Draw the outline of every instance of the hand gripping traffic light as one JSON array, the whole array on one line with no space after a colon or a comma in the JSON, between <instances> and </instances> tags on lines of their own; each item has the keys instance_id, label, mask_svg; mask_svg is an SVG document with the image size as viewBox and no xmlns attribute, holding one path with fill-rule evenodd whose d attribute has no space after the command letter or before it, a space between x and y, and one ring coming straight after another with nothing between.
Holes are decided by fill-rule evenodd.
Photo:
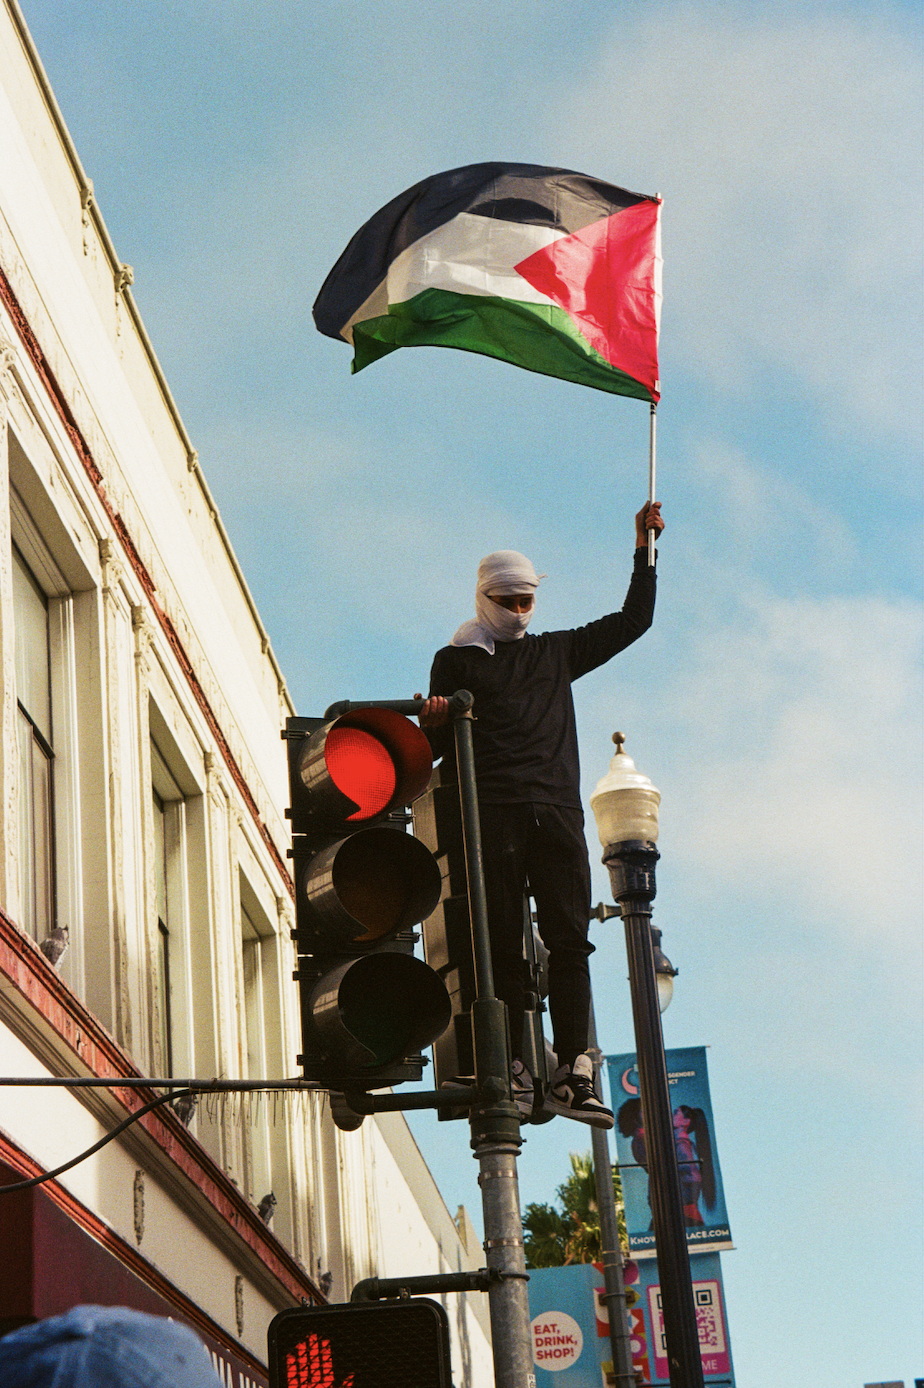
<instances>
[{"instance_id":1,"label":"hand gripping traffic light","mask_svg":"<svg viewBox=\"0 0 924 1388\"><path fill-rule=\"evenodd\" d=\"M299 1060L306 1078L339 1091L380 1088L420 1077L425 1062L420 1052L448 1026L451 1009L445 986L435 972L413 954L414 926L431 912L440 895L440 873L432 854L406 830L406 807L426 788L433 765L428 742L418 727L392 708L359 706L329 720L290 717L286 724L296 892L296 928L303 1050Z\"/></svg>"}]
</instances>

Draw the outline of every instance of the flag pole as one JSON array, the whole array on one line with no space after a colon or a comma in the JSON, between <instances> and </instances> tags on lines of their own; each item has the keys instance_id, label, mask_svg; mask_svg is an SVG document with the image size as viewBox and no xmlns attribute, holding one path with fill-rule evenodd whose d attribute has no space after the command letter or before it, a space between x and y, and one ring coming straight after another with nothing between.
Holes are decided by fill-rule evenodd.
<instances>
[{"instance_id":1,"label":"flag pole","mask_svg":"<svg viewBox=\"0 0 924 1388\"><path fill-rule=\"evenodd\" d=\"M649 506L655 501L656 480L656 416L657 404L652 400L650 407L649 454ZM656 537L654 529L648 529L648 567L655 567L655 557Z\"/></svg>"}]
</instances>

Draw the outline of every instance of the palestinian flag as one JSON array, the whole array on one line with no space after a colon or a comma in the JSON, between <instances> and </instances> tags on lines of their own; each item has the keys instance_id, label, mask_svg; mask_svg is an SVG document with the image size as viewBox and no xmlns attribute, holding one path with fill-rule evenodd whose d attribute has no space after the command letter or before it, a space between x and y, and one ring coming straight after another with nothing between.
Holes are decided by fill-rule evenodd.
<instances>
[{"instance_id":1,"label":"palestinian flag","mask_svg":"<svg viewBox=\"0 0 924 1388\"><path fill-rule=\"evenodd\" d=\"M357 232L326 279L312 311L319 331L352 344L354 373L399 347L426 345L458 348L492 356L526 369L619 394L655 401L659 399L657 344L661 297L660 200L618 188L575 172L532 165L485 163L458 168L423 180L387 204Z\"/></svg>"}]
</instances>

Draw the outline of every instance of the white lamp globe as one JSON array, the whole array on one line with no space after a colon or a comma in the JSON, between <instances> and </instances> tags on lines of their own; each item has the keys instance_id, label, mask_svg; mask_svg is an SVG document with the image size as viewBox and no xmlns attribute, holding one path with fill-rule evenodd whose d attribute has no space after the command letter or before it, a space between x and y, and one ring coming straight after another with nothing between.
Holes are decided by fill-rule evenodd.
<instances>
[{"instance_id":1,"label":"white lamp globe","mask_svg":"<svg viewBox=\"0 0 924 1388\"><path fill-rule=\"evenodd\" d=\"M590 798L590 805L596 820L600 843L605 848L617 843L632 841L655 843L658 837L658 809L661 795L646 775L637 771L633 760L624 751L625 739L623 733L614 733L613 740L617 749L611 760L608 772L598 783Z\"/></svg>"}]
</instances>

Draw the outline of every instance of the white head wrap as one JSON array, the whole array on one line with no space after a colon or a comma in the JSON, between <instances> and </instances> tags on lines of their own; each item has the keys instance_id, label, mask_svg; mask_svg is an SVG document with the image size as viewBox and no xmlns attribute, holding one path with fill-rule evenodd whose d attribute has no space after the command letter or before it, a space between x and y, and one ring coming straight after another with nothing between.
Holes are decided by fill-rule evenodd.
<instances>
[{"instance_id":1,"label":"white head wrap","mask_svg":"<svg viewBox=\"0 0 924 1388\"><path fill-rule=\"evenodd\" d=\"M491 595L507 596L535 591L543 575L537 574L531 562L519 552L503 549L486 556L479 565L475 599L476 619L463 624L452 637L450 644L457 646L480 646L490 654L494 653L496 641L508 642L522 638L532 615L532 610L523 614L511 612L491 600Z\"/></svg>"}]
</instances>

